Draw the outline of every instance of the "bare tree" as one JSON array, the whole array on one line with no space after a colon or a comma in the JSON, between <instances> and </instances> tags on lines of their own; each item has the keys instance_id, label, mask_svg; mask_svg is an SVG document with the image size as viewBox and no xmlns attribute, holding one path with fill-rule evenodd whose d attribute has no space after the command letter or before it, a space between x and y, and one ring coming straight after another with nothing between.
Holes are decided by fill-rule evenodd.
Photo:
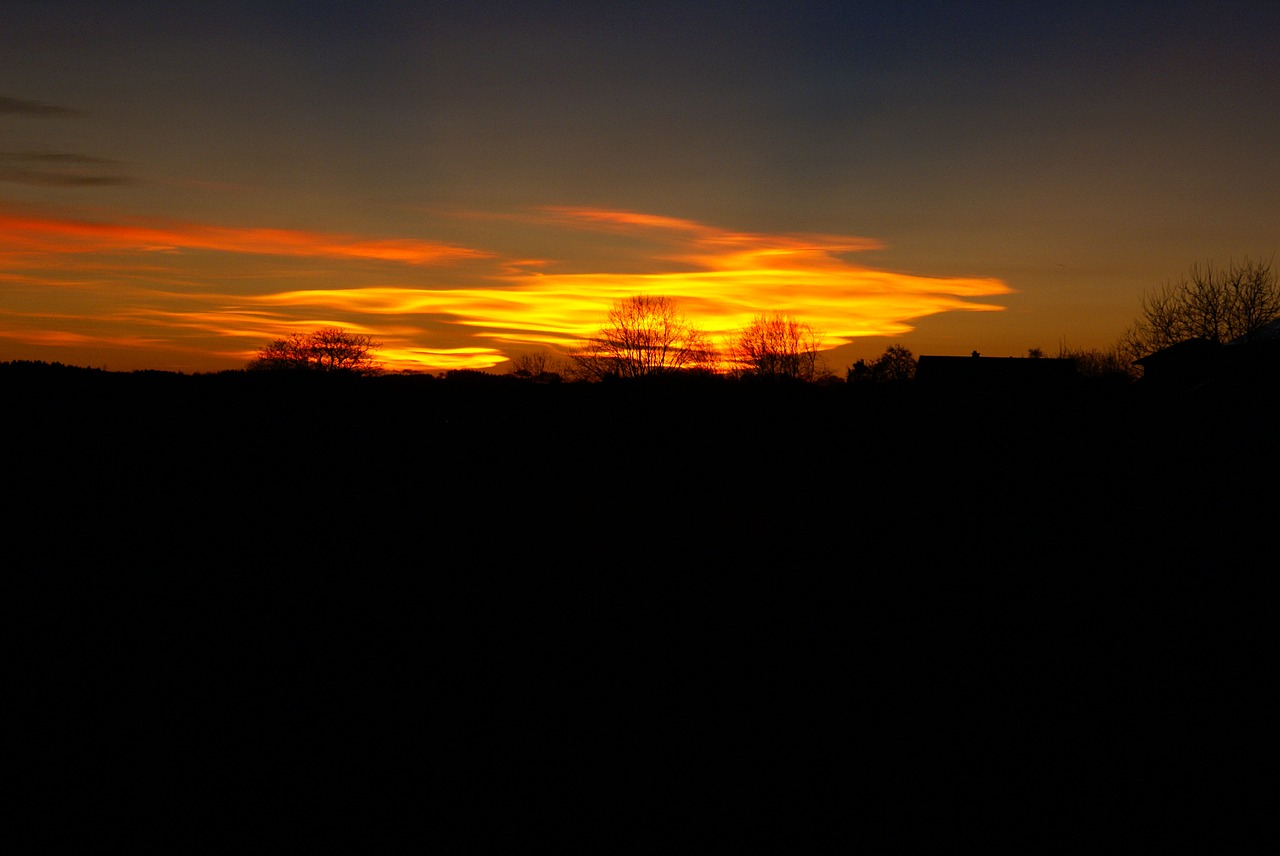
<instances>
[{"instance_id":1,"label":"bare tree","mask_svg":"<svg viewBox=\"0 0 1280 856\"><path fill-rule=\"evenodd\" d=\"M639 295L617 301L610 310L605 323L597 335L590 338L572 357L582 376L594 379L609 377L634 378L714 366L715 355L705 334L688 319L673 299L665 296Z\"/></svg>"},{"instance_id":2,"label":"bare tree","mask_svg":"<svg viewBox=\"0 0 1280 856\"><path fill-rule=\"evenodd\" d=\"M303 370L327 372L342 372L365 375L379 373L382 367L373 357L372 352L382 346L367 335L353 334L338 328L325 328L309 333L294 333L273 341L259 351L257 357L248 364L250 370Z\"/></svg>"},{"instance_id":3,"label":"bare tree","mask_svg":"<svg viewBox=\"0 0 1280 856\"><path fill-rule=\"evenodd\" d=\"M545 351L517 354L510 359L509 374L519 378L541 382L557 382L567 375L565 361L554 357Z\"/></svg>"},{"instance_id":4,"label":"bare tree","mask_svg":"<svg viewBox=\"0 0 1280 856\"><path fill-rule=\"evenodd\" d=\"M510 373L520 377L536 377L546 372L549 358L546 352L521 353L510 359Z\"/></svg>"},{"instance_id":5,"label":"bare tree","mask_svg":"<svg viewBox=\"0 0 1280 856\"><path fill-rule=\"evenodd\" d=\"M1123 336L1121 346L1132 360L1189 339L1200 338L1219 344L1246 337L1280 317L1280 285L1271 262L1255 262L1246 258L1240 263L1230 262L1226 268L1216 268L1210 263L1193 265L1187 277L1144 295L1141 302L1141 315Z\"/></svg>"},{"instance_id":6,"label":"bare tree","mask_svg":"<svg viewBox=\"0 0 1280 856\"><path fill-rule=\"evenodd\" d=\"M1075 362L1077 373L1082 377L1088 379L1110 379L1118 381L1132 381L1139 377L1140 373L1122 346L1118 345L1103 349L1091 348L1070 348L1064 343L1060 343L1058 355L1058 359L1069 359Z\"/></svg>"},{"instance_id":7,"label":"bare tree","mask_svg":"<svg viewBox=\"0 0 1280 856\"><path fill-rule=\"evenodd\" d=\"M810 382L818 378L822 368L819 353L820 337L809 325L798 321L790 315L776 312L757 316L728 346L729 359L745 374L756 377L775 379L792 379Z\"/></svg>"}]
</instances>

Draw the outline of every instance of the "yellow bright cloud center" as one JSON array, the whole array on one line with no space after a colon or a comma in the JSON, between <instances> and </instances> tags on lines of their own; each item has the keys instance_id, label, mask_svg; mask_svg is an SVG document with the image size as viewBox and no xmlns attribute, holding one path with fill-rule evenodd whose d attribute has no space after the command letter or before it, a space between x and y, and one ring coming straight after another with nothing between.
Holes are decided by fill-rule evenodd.
<instances>
[{"instance_id":1,"label":"yellow bright cloud center","mask_svg":"<svg viewBox=\"0 0 1280 856\"><path fill-rule=\"evenodd\" d=\"M7 233L0 240L0 277L26 287L77 287L93 293L95 269L116 301L130 304L89 318L68 316L60 326L34 320L39 313L0 312L28 326L22 333L32 342L97 336L104 342L163 344L166 337L197 330L238 343L234 354L250 357L256 347L285 333L332 325L371 335L384 345L377 356L391 369L493 368L514 353L538 349L570 350L598 331L614 301L641 294L670 297L716 343L722 343L762 313L786 312L820 333L823 348L835 347L863 336L894 336L910 331L910 321L941 312L1000 310L1000 306L975 301L1012 292L1002 281L990 278L914 276L855 265L846 256L880 246L874 240L852 236L739 233L674 218L599 209L549 208L528 219L538 227L623 236L632 242L634 258L611 260L612 273L568 269L565 259L513 257L430 240L376 239L292 230L218 227L196 224L113 224L0 212ZM182 293L136 285L143 275L161 277L184 251L319 260L327 266L382 265L379 269L448 271L469 266L458 287L374 284L335 288L303 287L247 295L196 289ZM127 270L128 291L111 278L113 270ZM91 335L76 331L76 324L94 328ZM181 275L199 280L199 269Z\"/></svg>"}]
</instances>

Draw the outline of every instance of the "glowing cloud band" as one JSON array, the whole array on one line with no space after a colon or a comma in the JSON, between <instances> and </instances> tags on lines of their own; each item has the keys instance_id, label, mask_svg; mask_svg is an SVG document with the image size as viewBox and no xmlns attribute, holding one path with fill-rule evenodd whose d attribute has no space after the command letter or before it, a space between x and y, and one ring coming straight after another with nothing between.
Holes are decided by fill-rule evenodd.
<instances>
[{"instance_id":1,"label":"glowing cloud band","mask_svg":"<svg viewBox=\"0 0 1280 856\"><path fill-rule=\"evenodd\" d=\"M868 268L849 262L847 255L881 247L875 240L855 236L734 232L679 218L605 209L556 207L516 218L524 228L623 236L631 243L607 259L612 272L572 268L572 254L527 258L428 240L371 238L300 230L232 227L180 222L101 222L0 210L0 280L11 284L0 304L0 338L37 345L91 341L103 346L194 353L202 347L228 364L245 362L263 344L288 332L320 326L340 326L373 336L385 345L381 356L391 369L490 368L521 351L546 348L566 351L597 331L613 301L637 294L669 295L716 341L722 341L763 312L788 312L823 334L824 347L835 347L861 336L896 336L910 331L910 321L945 311L999 311L1002 307L975 300L1012 293L1007 284L992 278L925 277ZM226 269L184 251L240 257L249 271L237 275L269 283L256 292L226 285ZM253 257L321 260L327 267L319 271L278 269ZM319 287L354 261L364 282L336 288ZM406 282L402 272L412 269L444 283ZM303 288L272 288L290 280Z\"/></svg>"}]
</instances>

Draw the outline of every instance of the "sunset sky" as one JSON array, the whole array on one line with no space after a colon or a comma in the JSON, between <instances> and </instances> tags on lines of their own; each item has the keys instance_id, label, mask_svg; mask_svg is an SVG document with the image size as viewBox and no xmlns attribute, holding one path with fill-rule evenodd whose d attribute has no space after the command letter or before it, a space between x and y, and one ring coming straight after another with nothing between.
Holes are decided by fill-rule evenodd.
<instances>
[{"instance_id":1,"label":"sunset sky","mask_svg":"<svg viewBox=\"0 0 1280 856\"><path fill-rule=\"evenodd\" d=\"M900 343L917 354L1025 355L1028 348L1110 348L1137 314L1142 292L1183 276L1195 262L1280 257L1280 3L1276 2L666 2L318 2L120 3L11 0L0 23L0 360L43 360L120 370L212 371L242 367L261 346L288 333L332 325L373 336L389 369L504 369L509 356L546 348L561 352L598 328L614 299L637 293L670 295L717 340L764 312L789 312L822 333L834 371Z\"/></svg>"}]
</instances>

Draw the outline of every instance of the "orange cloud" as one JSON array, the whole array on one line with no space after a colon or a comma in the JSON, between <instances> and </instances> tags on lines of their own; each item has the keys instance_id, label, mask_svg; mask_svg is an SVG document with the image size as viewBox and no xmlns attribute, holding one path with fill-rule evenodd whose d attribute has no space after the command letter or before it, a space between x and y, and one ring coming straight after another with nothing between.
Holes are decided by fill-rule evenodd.
<instances>
[{"instance_id":1,"label":"orange cloud","mask_svg":"<svg viewBox=\"0 0 1280 856\"><path fill-rule=\"evenodd\" d=\"M0 232L5 234L4 245L14 250L32 252L86 252L131 251L158 252L193 249L252 254L351 259L369 259L420 265L488 258L491 254L465 247L414 239L371 239L312 231L246 227L228 227L186 222L111 223L20 215L0 211Z\"/></svg>"},{"instance_id":2,"label":"orange cloud","mask_svg":"<svg viewBox=\"0 0 1280 856\"><path fill-rule=\"evenodd\" d=\"M655 238L648 261L679 262L680 271L616 273L513 273L506 277L508 289L434 293L422 303L461 316L457 323L484 328L494 337L516 342L522 330L531 341L569 347L595 332L612 301L637 294L661 294L676 298L695 321L714 337L730 336L763 311L787 311L824 333L829 348L862 336L886 336L908 332L913 319L947 311L1000 311L1002 307L973 300L1012 293L1012 289L996 278L926 277L872 269L847 261L848 254L882 247L881 242L864 237L824 234L779 234L734 232L683 219L607 209L558 207L543 209L542 219L559 225Z\"/></svg>"},{"instance_id":3,"label":"orange cloud","mask_svg":"<svg viewBox=\"0 0 1280 856\"><path fill-rule=\"evenodd\" d=\"M371 335L385 345L380 357L393 369L492 368L509 354L534 347L568 350L597 331L613 301L638 294L672 296L711 337L723 341L763 312L788 312L823 333L825 347L836 347L862 336L896 336L910 331L913 320L941 312L1001 310L981 300L1013 292L1003 281L989 278L917 276L869 268L850 261L850 255L882 246L873 239L846 235L737 232L684 219L609 209L556 207L522 217L521 234L496 232L526 243L544 234L546 253L504 256L434 240L374 238L303 230L222 226L176 221L104 222L0 209L0 280L11 284L0 296L0 337L51 344L72 339L77 328L91 330L95 342L117 342L122 349L209 355L224 364L242 364L264 343L292 331L332 325ZM613 234L626 240L585 245L592 262L556 246L584 247L580 237L564 245L565 232ZM361 281L342 288L322 287L345 275L342 264L377 260L388 265L357 268ZM234 266L182 254L185 249L240 255ZM317 259L323 264L260 263L259 256ZM449 271L446 283L426 282L417 270Z\"/></svg>"}]
</instances>

